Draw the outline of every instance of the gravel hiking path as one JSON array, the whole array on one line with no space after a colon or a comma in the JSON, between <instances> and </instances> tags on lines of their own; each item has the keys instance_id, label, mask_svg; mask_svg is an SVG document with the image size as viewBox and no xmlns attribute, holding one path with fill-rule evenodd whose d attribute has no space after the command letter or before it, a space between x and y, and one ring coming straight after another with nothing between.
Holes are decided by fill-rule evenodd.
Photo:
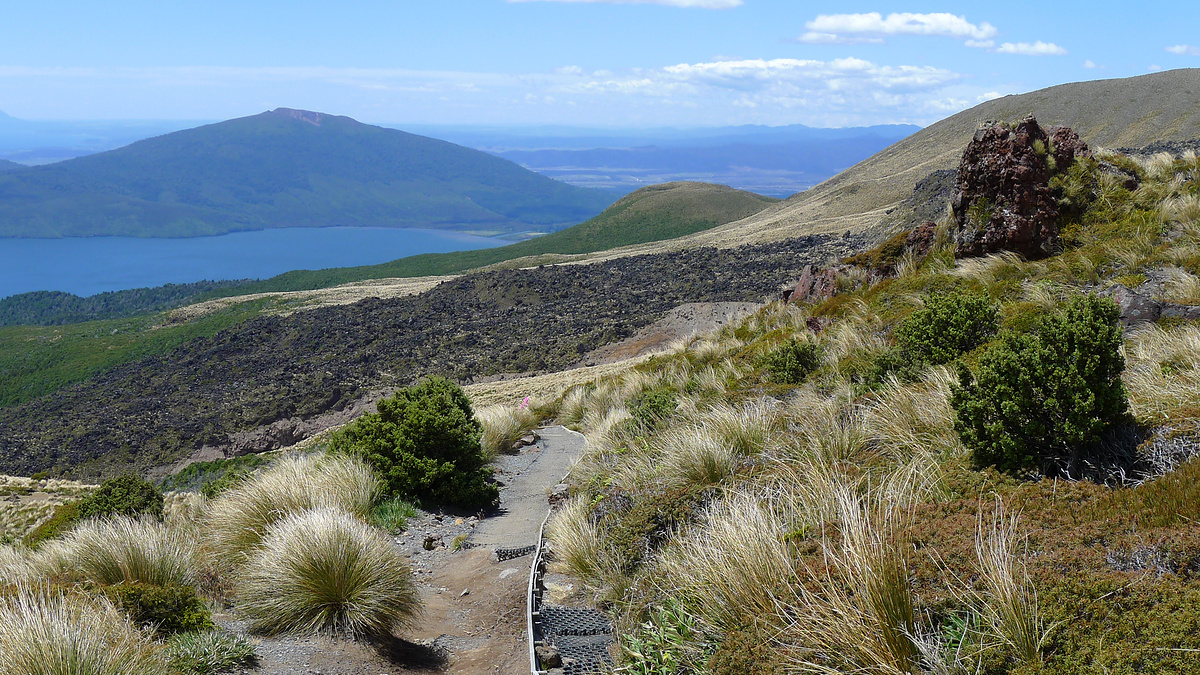
<instances>
[{"instance_id":1,"label":"gravel hiking path","mask_svg":"<svg viewBox=\"0 0 1200 675\"><path fill-rule=\"evenodd\" d=\"M397 673L452 673L456 675L518 675L529 671L526 629L526 592L532 555L497 562L494 548L517 548L536 544L541 524L548 511L547 495L585 451L583 436L558 426L538 430L539 441L512 454L500 455L493 464L500 487L500 507L482 517L459 513L424 513L410 520L409 527L394 540L409 561L425 607L412 628L385 644L320 637L249 638L257 644L258 666L236 672L258 675L381 675ZM225 629L246 634L245 623L221 614L215 618ZM453 541L461 536L467 546L453 552Z\"/></svg>"}]
</instances>

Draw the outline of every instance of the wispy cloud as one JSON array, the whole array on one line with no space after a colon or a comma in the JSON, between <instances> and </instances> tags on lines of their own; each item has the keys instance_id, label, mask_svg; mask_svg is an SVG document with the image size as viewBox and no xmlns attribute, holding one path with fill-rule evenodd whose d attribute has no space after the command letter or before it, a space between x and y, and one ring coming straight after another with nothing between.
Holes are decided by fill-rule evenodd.
<instances>
[{"instance_id":1,"label":"wispy cloud","mask_svg":"<svg viewBox=\"0 0 1200 675\"><path fill-rule=\"evenodd\" d=\"M506 0L511 3L518 2L549 2L582 3L627 4L650 4L684 8L717 9L728 9L738 7L744 4L743 0Z\"/></svg>"},{"instance_id":2,"label":"wispy cloud","mask_svg":"<svg viewBox=\"0 0 1200 675\"><path fill-rule=\"evenodd\" d=\"M952 71L929 66L887 65L856 58L825 60L777 59L720 59L655 68L633 68L616 71L592 70L569 65L540 73L487 73L390 69L305 67L244 67L64 68L0 66L0 86L19 86L53 93L52 100L43 97L43 117L53 117L55 109L72 110L84 105L98 117L119 117L117 100L150 96L155 104L143 114L160 117L221 118L253 113L279 106L306 108L357 117L367 121L441 123L534 123L571 121L576 124L658 124L801 123L832 126L901 122L924 124L966 107L976 92L957 91L963 76Z\"/></svg>"},{"instance_id":3,"label":"wispy cloud","mask_svg":"<svg viewBox=\"0 0 1200 675\"><path fill-rule=\"evenodd\" d=\"M1068 53L1066 49L1053 43L1039 41L1031 43L1020 42L1014 43L1007 42L1001 44L995 51L1002 53L1035 56L1064 55Z\"/></svg>"},{"instance_id":4,"label":"wispy cloud","mask_svg":"<svg viewBox=\"0 0 1200 675\"><path fill-rule=\"evenodd\" d=\"M1083 68L1088 69L1096 69L1100 67L1093 61L1088 59L1081 64Z\"/></svg>"},{"instance_id":5,"label":"wispy cloud","mask_svg":"<svg viewBox=\"0 0 1200 675\"><path fill-rule=\"evenodd\" d=\"M1183 55L1200 56L1200 47L1192 46L1184 44L1169 46L1165 48L1167 52L1178 55Z\"/></svg>"},{"instance_id":6,"label":"wispy cloud","mask_svg":"<svg viewBox=\"0 0 1200 675\"><path fill-rule=\"evenodd\" d=\"M964 17L946 13L892 13L885 16L877 12L871 13L820 15L805 24L807 31L797 40L812 44L852 44L864 42L881 42L883 36L907 35L932 36L944 36L971 41L977 44L987 42L997 34L997 29L989 23L973 24Z\"/></svg>"}]
</instances>

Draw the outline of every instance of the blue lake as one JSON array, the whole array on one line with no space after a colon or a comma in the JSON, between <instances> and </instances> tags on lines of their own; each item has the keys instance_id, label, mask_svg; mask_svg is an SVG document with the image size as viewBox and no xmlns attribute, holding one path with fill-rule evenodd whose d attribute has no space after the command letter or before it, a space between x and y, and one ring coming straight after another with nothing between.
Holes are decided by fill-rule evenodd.
<instances>
[{"instance_id":1,"label":"blue lake","mask_svg":"<svg viewBox=\"0 0 1200 675\"><path fill-rule=\"evenodd\" d=\"M375 228L281 228L208 237L159 239L124 237L107 237L44 239L0 239L0 298L36 290L58 290L85 296L107 291L207 280L266 278L291 270L376 264L412 255L494 247L510 243L496 239L435 230Z\"/></svg>"}]
</instances>

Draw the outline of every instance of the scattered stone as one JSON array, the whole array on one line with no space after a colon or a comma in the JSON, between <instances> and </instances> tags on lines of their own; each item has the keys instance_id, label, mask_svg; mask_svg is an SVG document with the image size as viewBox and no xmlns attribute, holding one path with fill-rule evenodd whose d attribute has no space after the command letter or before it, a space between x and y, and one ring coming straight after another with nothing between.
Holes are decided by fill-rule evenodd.
<instances>
[{"instance_id":1,"label":"scattered stone","mask_svg":"<svg viewBox=\"0 0 1200 675\"><path fill-rule=\"evenodd\" d=\"M569 499L569 486L564 483L559 483L553 487L548 497L548 502L550 505L554 505Z\"/></svg>"},{"instance_id":2,"label":"scattered stone","mask_svg":"<svg viewBox=\"0 0 1200 675\"><path fill-rule=\"evenodd\" d=\"M1122 324L1127 327L1149 322L1157 321L1163 313L1163 303L1152 298L1144 296L1125 286L1119 284L1110 287L1101 292L1100 295L1110 297L1119 304Z\"/></svg>"},{"instance_id":3,"label":"scattered stone","mask_svg":"<svg viewBox=\"0 0 1200 675\"><path fill-rule=\"evenodd\" d=\"M470 590L468 589L464 589L459 595L459 597L464 597L470 594Z\"/></svg>"},{"instance_id":4,"label":"scattered stone","mask_svg":"<svg viewBox=\"0 0 1200 675\"><path fill-rule=\"evenodd\" d=\"M425 537L423 547L426 551L431 551L443 545L443 541L441 536L430 535Z\"/></svg>"},{"instance_id":5,"label":"scattered stone","mask_svg":"<svg viewBox=\"0 0 1200 675\"><path fill-rule=\"evenodd\" d=\"M951 203L956 225L955 240L957 257L981 256L1001 251L1013 251L1031 259L1042 258L1057 252L1061 246L1057 222L1059 214L1054 193L1049 184L1052 174L1066 170L1075 159L1091 157L1091 150L1070 128L1058 127L1045 132L1033 116L1028 116L1013 128L999 123L990 123L978 129L963 154L958 171L955 194Z\"/></svg>"},{"instance_id":6,"label":"scattered stone","mask_svg":"<svg viewBox=\"0 0 1200 675\"><path fill-rule=\"evenodd\" d=\"M560 653L554 646L546 645L535 646L535 653L540 665L544 668L548 669L561 667L563 663Z\"/></svg>"}]
</instances>

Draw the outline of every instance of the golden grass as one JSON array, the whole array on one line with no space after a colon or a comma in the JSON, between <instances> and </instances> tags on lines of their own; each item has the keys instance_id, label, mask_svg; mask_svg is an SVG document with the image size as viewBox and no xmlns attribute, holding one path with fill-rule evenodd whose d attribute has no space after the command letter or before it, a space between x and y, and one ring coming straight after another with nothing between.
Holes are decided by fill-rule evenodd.
<instances>
[{"instance_id":1,"label":"golden grass","mask_svg":"<svg viewBox=\"0 0 1200 675\"><path fill-rule=\"evenodd\" d=\"M389 635L394 630L411 624L421 605L409 567L387 534L336 508L321 508L292 515L272 526L237 578L237 609L250 618L252 631L267 634L320 632L355 635Z\"/></svg>"},{"instance_id":2,"label":"golden grass","mask_svg":"<svg viewBox=\"0 0 1200 675\"><path fill-rule=\"evenodd\" d=\"M796 672L837 673L848 672L913 673L917 666L919 651L912 637L917 631L913 600L901 547L894 534L905 512L885 503L874 503L851 486L840 486L833 495L838 513L840 542L826 540L823 547L825 568L811 572L824 580L820 594L804 594L795 600L780 603L779 620L786 624L787 650L792 657L791 669Z\"/></svg>"},{"instance_id":3,"label":"golden grass","mask_svg":"<svg viewBox=\"0 0 1200 675\"><path fill-rule=\"evenodd\" d=\"M1177 267L1167 267L1161 270L1164 277L1164 284L1162 297L1167 300L1186 302L1194 301L1200 298L1200 277L1191 274L1186 271Z\"/></svg>"},{"instance_id":4,"label":"golden grass","mask_svg":"<svg viewBox=\"0 0 1200 675\"><path fill-rule=\"evenodd\" d=\"M1153 326L1146 327L1130 337L1125 346L1127 369L1123 377L1129 396L1131 412L1140 420L1148 424L1170 424L1176 420L1192 418L1196 406L1200 406L1200 326L1189 325L1169 329Z\"/></svg>"},{"instance_id":5,"label":"golden grass","mask_svg":"<svg viewBox=\"0 0 1200 675\"><path fill-rule=\"evenodd\" d=\"M64 576L100 585L113 585L121 583L139 583L160 586L188 586L196 582L195 540L182 529L169 527L150 519L136 520L125 516L110 519L85 521L77 525L43 555L40 550L34 561L50 576Z\"/></svg>"},{"instance_id":6,"label":"golden grass","mask_svg":"<svg viewBox=\"0 0 1200 675\"><path fill-rule=\"evenodd\" d=\"M595 587L603 587L614 575L610 564L612 557L604 548L600 534L589 516L590 506L587 500L581 497L574 497L559 507L553 514L547 524L546 535L550 542L553 553L552 569L569 575Z\"/></svg>"},{"instance_id":7,"label":"golden grass","mask_svg":"<svg viewBox=\"0 0 1200 675\"><path fill-rule=\"evenodd\" d=\"M148 634L140 631L106 600L81 594L68 594L37 587L21 589L15 594L0 599L0 675L167 675L168 669Z\"/></svg>"},{"instance_id":8,"label":"golden grass","mask_svg":"<svg viewBox=\"0 0 1200 675\"><path fill-rule=\"evenodd\" d=\"M1035 665L1041 661L1041 647L1048 631L1044 628L1038 614L1037 596L1024 569L1017 570L1018 518L1016 514L1006 515L1002 503L998 502L990 525L986 525L981 514L976 537L975 547L982 580L986 593L984 597L985 616L993 633L1011 647L1021 662Z\"/></svg>"},{"instance_id":9,"label":"golden grass","mask_svg":"<svg viewBox=\"0 0 1200 675\"><path fill-rule=\"evenodd\" d=\"M501 453L510 451L515 442L538 426L542 421L540 416L534 410L534 404L527 404L523 401L519 406L494 405L476 409L475 416L482 426L481 444L485 457L492 458Z\"/></svg>"},{"instance_id":10,"label":"golden grass","mask_svg":"<svg viewBox=\"0 0 1200 675\"><path fill-rule=\"evenodd\" d=\"M664 551L658 564L655 581L664 596L678 598L708 624L720 631L732 631L774 614L777 604L790 596L788 587L795 574L795 551L788 543L795 526L781 517L782 510L767 493L737 492L709 506L696 527L675 537Z\"/></svg>"},{"instance_id":11,"label":"golden grass","mask_svg":"<svg viewBox=\"0 0 1200 675\"><path fill-rule=\"evenodd\" d=\"M205 523L204 544L207 551L219 565L228 569L240 565L250 550L259 544L271 526L293 514L324 507L338 508L366 520L380 493L380 484L370 467L358 459L346 456L308 455L285 457L253 478L224 493L210 503Z\"/></svg>"},{"instance_id":12,"label":"golden grass","mask_svg":"<svg viewBox=\"0 0 1200 675\"><path fill-rule=\"evenodd\" d=\"M55 479L36 479L24 477L0 475L0 535L15 540L21 539L52 516L59 505L82 498L99 486L80 482Z\"/></svg>"}]
</instances>

